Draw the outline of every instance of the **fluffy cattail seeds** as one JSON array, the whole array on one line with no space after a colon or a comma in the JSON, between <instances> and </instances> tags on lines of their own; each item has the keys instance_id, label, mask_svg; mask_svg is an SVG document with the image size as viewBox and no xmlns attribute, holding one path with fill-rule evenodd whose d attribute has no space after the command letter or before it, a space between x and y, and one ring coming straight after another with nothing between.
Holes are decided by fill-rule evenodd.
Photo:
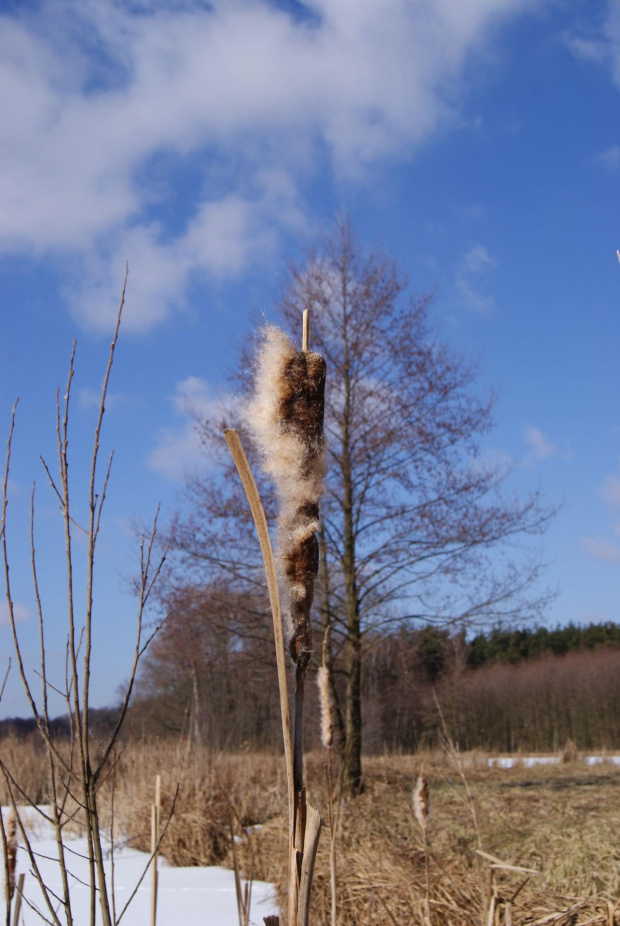
<instances>
[{"instance_id":1,"label":"fluffy cattail seeds","mask_svg":"<svg viewBox=\"0 0 620 926\"><path fill-rule=\"evenodd\" d=\"M318 508L325 468L323 429L325 374L325 361L320 355L307 351L296 351L289 338L275 326L268 326L263 329L254 378L255 393L245 412L246 423L262 456L263 469L274 481L280 501L278 546L284 584L288 594L289 650L298 670L305 672L311 653L310 611L314 593L314 584L318 571Z\"/></svg>"},{"instance_id":2,"label":"fluffy cattail seeds","mask_svg":"<svg viewBox=\"0 0 620 926\"><path fill-rule=\"evenodd\" d=\"M427 780L422 772L418 777L415 784L413 794L413 808L415 817L425 838L426 837L430 812L430 800Z\"/></svg>"},{"instance_id":3,"label":"fluffy cattail seeds","mask_svg":"<svg viewBox=\"0 0 620 926\"><path fill-rule=\"evenodd\" d=\"M7 887L8 891L7 904L12 900L15 888L15 878L17 847L17 827L15 815L12 810L8 817L6 830L7 846L7 858L8 880Z\"/></svg>"},{"instance_id":4,"label":"fluffy cattail seeds","mask_svg":"<svg viewBox=\"0 0 620 926\"><path fill-rule=\"evenodd\" d=\"M333 721L330 690L330 685L329 670L325 664L318 669L317 682L319 690L321 717L321 738L323 746L328 749L333 745Z\"/></svg>"}]
</instances>

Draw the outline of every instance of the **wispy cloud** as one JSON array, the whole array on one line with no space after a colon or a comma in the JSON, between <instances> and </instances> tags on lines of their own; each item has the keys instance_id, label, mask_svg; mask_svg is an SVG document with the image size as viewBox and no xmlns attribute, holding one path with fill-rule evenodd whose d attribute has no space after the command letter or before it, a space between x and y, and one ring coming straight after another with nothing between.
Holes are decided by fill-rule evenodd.
<instances>
[{"instance_id":1,"label":"wispy cloud","mask_svg":"<svg viewBox=\"0 0 620 926\"><path fill-rule=\"evenodd\" d=\"M602 166L609 171L616 171L620 166L620 145L614 145L595 155L594 162Z\"/></svg>"},{"instance_id":2,"label":"wispy cloud","mask_svg":"<svg viewBox=\"0 0 620 926\"><path fill-rule=\"evenodd\" d=\"M591 556L595 559L605 563L620 564L620 545L609 541L597 539L589 537L582 537L581 542L582 548Z\"/></svg>"},{"instance_id":3,"label":"wispy cloud","mask_svg":"<svg viewBox=\"0 0 620 926\"><path fill-rule=\"evenodd\" d=\"M230 417L230 410L232 402L230 395L215 392L207 382L198 377L191 376L177 384L171 402L179 419L179 424L173 428L160 429L157 436L155 446L148 456L147 461L148 467L173 481L181 481L199 471L203 471L208 465L208 460L201 446L199 421L206 418L225 420Z\"/></svg>"},{"instance_id":4,"label":"wispy cloud","mask_svg":"<svg viewBox=\"0 0 620 926\"><path fill-rule=\"evenodd\" d=\"M485 246L478 244L471 248L465 255L461 263L461 270L464 272L475 273L479 273L487 269L495 267L497 262L489 253Z\"/></svg>"},{"instance_id":5,"label":"wispy cloud","mask_svg":"<svg viewBox=\"0 0 620 926\"><path fill-rule=\"evenodd\" d=\"M550 458L559 454L559 448L548 439L547 436L537 427L531 426L526 429L525 436L525 442L529 449L522 462L523 467L530 468Z\"/></svg>"},{"instance_id":6,"label":"wispy cloud","mask_svg":"<svg viewBox=\"0 0 620 926\"><path fill-rule=\"evenodd\" d=\"M471 310L482 315L489 315L493 310L495 303L494 297L489 293L484 291L485 282L482 278L487 271L491 270L497 265L497 261L490 254L487 248L481 244L476 244L462 257L456 273L455 284L460 301Z\"/></svg>"},{"instance_id":7,"label":"wispy cloud","mask_svg":"<svg viewBox=\"0 0 620 926\"><path fill-rule=\"evenodd\" d=\"M620 510L620 478L615 475L607 475L604 480L601 490L602 497L606 505L614 512Z\"/></svg>"},{"instance_id":8,"label":"wispy cloud","mask_svg":"<svg viewBox=\"0 0 620 926\"><path fill-rule=\"evenodd\" d=\"M581 539L583 549L596 559L609 563L620 563L620 543L606 539L585 537ZM602 500L613 518L617 518L620 511L620 477L615 474L608 474L604 479L599 489ZM611 526L614 536L620 537L620 522L616 521Z\"/></svg>"},{"instance_id":9,"label":"wispy cloud","mask_svg":"<svg viewBox=\"0 0 620 926\"><path fill-rule=\"evenodd\" d=\"M576 30L566 36L567 45L575 55L583 60L600 64L608 68L615 83L620 89L620 0L607 0L604 6L604 11L598 25Z\"/></svg>"},{"instance_id":10,"label":"wispy cloud","mask_svg":"<svg viewBox=\"0 0 620 926\"><path fill-rule=\"evenodd\" d=\"M78 404L81 409L95 409L99 408L101 400L101 391L85 387L79 390L78 399ZM121 405L133 404L140 401L138 397L126 395L121 393L107 392L105 406L107 410L112 409Z\"/></svg>"},{"instance_id":11,"label":"wispy cloud","mask_svg":"<svg viewBox=\"0 0 620 926\"><path fill-rule=\"evenodd\" d=\"M20 623L28 621L30 618L30 612L27 607L17 602L14 602L13 609L16 622ZM10 617L8 605L5 601L0 602L0 626L7 626L10 622Z\"/></svg>"},{"instance_id":12,"label":"wispy cloud","mask_svg":"<svg viewBox=\"0 0 620 926\"><path fill-rule=\"evenodd\" d=\"M486 47L499 23L541 4L538 0L470 0L466 3L419 4L392 0L308 0L294 9L261 0L218 0L210 5L194 0L134 4L51 0L44 4L24 5L0 16L0 96L2 100L0 190L0 254L53 255L74 268L66 290L76 317L90 327L103 328L111 324L126 259L132 269L126 324L140 331L156 324L184 305L188 283L196 273L219 279L238 274L274 253L281 236L307 225L311 209L302 192L317 163L328 164L334 177L367 182L371 167L384 159L407 158L437 130L455 119L466 60ZM161 203L174 201L173 176L191 156L199 174L194 212L177 215L173 235L162 216ZM160 186L149 181L151 165L159 158L171 166ZM465 296L476 308L476 297L464 289Z\"/></svg>"}]
</instances>

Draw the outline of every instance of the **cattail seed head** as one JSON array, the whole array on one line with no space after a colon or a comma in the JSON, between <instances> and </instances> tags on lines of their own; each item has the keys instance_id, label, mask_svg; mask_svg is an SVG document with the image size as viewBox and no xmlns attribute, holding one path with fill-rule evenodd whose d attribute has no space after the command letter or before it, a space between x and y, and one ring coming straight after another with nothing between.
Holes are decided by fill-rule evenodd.
<instances>
[{"instance_id":1,"label":"cattail seed head","mask_svg":"<svg viewBox=\"0 0 620 926\"><path fill-rule=\"evenodd\" d=\"M8 879L7 887L8 891L7 903L10 903L14 894L15 886L16 856L17 858L17 826L14 811L11 811L8 817L6 829L7 847L7 857Z\"/></svg>"},{"instance_id":2,"label":"cattail seed head","mask_svg":"<svg viewBox=\"0 0 620 926\"><path fill-rule=\"evenodd\" d=\"M415 784L413 792L413 808L415 817L424 836L426 836L430 811L430 798L427 780L422 772L418 777Z\"/></svg>"},{"instance_id":3,"label":"cattail seed head","mask_svg":"<svg viewBox=\"0 0 620 926\"><path fill-rule=\"evenodd\" d=\"M328 749L333 745L333 720L330 689L330 684L329 669L325 664L318 669L317 682L319 690L321 717L321 738L323 746Z\"/></svg>"},{"instance_id":4,"label":"cattail seed head","mask_svg":"<svg viewBox=\"0 0 620 926\"><path fill-rule=\"evenodd\" d=\"M289 636L289 652L298 669L306 669L311 653L310 612L319 562L317 533L319 525L319 503L325 471L325 445L323 435L324 399L326 367L323 357L310 351L297 351L288 337L274 325L263 328L254 377L254 394L244 411L245 422L260 453L263 470L274 482L279 499L278 550L283 583L288 597L286 613Z\"/></svg>"}]
</instances>

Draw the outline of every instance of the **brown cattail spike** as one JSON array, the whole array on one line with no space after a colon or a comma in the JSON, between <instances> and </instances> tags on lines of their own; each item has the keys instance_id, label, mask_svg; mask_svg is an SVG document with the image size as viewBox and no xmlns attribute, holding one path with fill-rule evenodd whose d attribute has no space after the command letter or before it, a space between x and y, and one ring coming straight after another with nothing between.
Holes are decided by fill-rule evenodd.
<instances>
[{"instance_id":1,"label":"brown cattail spike","mask_svg":"<svg viewBox=\"0 0 620 926\"><path fill-rule=\"evenodd\" d=\"M319 524L319 503L325 469L323 429L326 365L321 355L308 351L297 351L284 333L272 325L263 329L263 341L259 351L255 376L255 394L246 411L246 422L262 455L264 471L273 478L280 500L279 533L279 553L284 582L288 594L289 652L298 672L305 672L311 653L310 613L319 563L317 532Z\"/></svg>"},{"instance_id":2,"label":"brown cattail spike","mask_svg":"<svg viewBox=\"0 0 620 926\"><path fill-rule=\"evenodd\" d=\"M319 550L317 536L319 512L318 500L312 491L313 477L318 469L321 474L323 469L323 434L325 371L325 361L319 354L304 351L295 353L282 372L282 390L280 402L280 413L283 430L297 437L303 453L299 460L300 494L294 507L283 509L281 523L281 551L284 571L289 583L291 616L294 632L290 642L291 658L297 663L309 661L311 650L310 613L313 600L315 582L319 566ZM310 480L309 491L303 491L306 480Z\"/></svg>"}]
</instances>

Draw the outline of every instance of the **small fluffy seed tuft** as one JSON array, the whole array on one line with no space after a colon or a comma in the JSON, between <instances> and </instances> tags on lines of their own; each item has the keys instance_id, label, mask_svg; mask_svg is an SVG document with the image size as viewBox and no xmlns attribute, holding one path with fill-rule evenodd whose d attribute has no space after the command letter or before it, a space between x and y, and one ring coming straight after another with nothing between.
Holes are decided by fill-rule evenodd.
<instances>
[{"instance_id":1,"label":"small fluffy seed tuft","mask_svg":"<svg viewBox=\"0 0 620 926\"><path fill-rule=\"evenodd\" d=\"M333 745L333 719L331 702L329 670L324 664L318 669L317 678L317 682L319 690L321 717L321 738L323 746L328 749Z\"/></svg>"},{"instance_id":2,"label":"small fluffy seed tuft","mask_svg":"<svg viewBox=\"0 0 620 926\"><path fill-rule=\"evenodd\" d=\"M415 817L425 837L427 832L430 813L430 798L427 780L422 772L418 777L415 784L413 792L413 808Z\"/></svg>"}]
</instances>

